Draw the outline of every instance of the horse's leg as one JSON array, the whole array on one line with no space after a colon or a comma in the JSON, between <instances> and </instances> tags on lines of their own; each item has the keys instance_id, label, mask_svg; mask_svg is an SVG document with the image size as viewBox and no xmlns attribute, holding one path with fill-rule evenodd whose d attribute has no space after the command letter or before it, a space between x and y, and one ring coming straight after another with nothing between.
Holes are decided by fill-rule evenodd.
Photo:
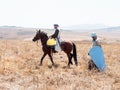
<instances>
[{"instance_id":1,"label":"horse's leg","mask_svg":"<svg viewBox=\"0 0 120 90\"><path fill-rule=\"evenodd\" d=\"M53 61L53 59L51 53L49 53L48 56L49 56L53 66L54 65L55 65Z\"/></svg>"},{"instance_id":2,"label":"horse's leg","mask_svg":"<svg viewBox=\"0 0 120 90\"><path fill-rule=\"evenodd\" d=\"M70 61L73 66L72 59L73 55L74 54L70 53Z\"/></svg>"},{"instance_id":3,"label":"horse's leg","mask_svg":"<svg viewBox=\"0 0 120 90\"><path fill-rule=\"evenodd\" d=\"M68 68L70 68L70 64L73 64L71 60L72 58L71 54L67 54L68 60Z\"/></svg>"},{"instance_id":4,"label":"horse's leg","mask_svg":"<svg viewBox=\"0 0 120 90\"><path fill-rule=\"evenodd\" d=\"M40 64L41 66L43 61L43 60L47 54L45 52L41 59Z\"/></svg>"}]
</instances>

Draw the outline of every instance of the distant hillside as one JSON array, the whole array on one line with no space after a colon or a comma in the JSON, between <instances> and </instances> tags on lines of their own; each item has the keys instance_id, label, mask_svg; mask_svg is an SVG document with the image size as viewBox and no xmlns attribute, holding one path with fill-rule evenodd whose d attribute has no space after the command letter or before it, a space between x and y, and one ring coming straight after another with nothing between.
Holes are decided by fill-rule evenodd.
<instances>
[{"instance_id":1,"label":"distant hillside","mask_svg":"<svg viewBox=\"0 0 120 90\"><path fill-rule=\"evenodd\" d=\"M26 38L31 36L31 34L35 33L33 31L35 30L31 28L26 28L14 26L0 26L0 39L21 39ZM29 34L28 35L28 33L29 33Z\"/></svg>"},{"instance_id":2,"label":"distant hillside","mask_svg":"<svg viewBox=\"0 0 120 90\"><path fill-rule=\"evenodd\" d=\"M120 26L116 27L106 27L102 28L102 25L101 28L96 29L99 26L101 26L99 25L95 27L93 27L94 29L92 29L92 25L91 27L90 25L91 29L84 28L84 30L78 29L74 29L70 28L72 29L70 30L63 29L59 31L61 31L61 36L63 40L89 40L91 39L90 36L92 32L96 32L98 34L99 38L100 38L104 40L110 41L115 40L113 41L118 40L120 41ZM0 29L0 39L20 39L24 40L22 39L30 40L35 36L36 32L37 29L38 31L38 28L28 28L13 26L1 26ZM49 36L53 34L54 32L54 30L52 29L40 29L43 31L47 33L48 35Z\"/></svg>"},{"instance_id":3,"label":"distant hillside","mask_svg":"<svg viewBox=\"0 0 120 90\"><path fill-rule=\"evenodd\" d=\"M110 27L105 25L99 24L82 24L78 25L74 25L65 27L62 27L68 30L81 30L79 31L86 30L93 30L106 28L110 28Z\"/></svg>"},{"instance_id":4,"label":"distant hillside","mask_svg":"<svg viewBox=\"0 0 120 90\"><path fill-rule=\"evenodd\" d=\"M120 26L116 27L112 27L108 28L101 29L103 30L108 31L120 31Z\"/></svg>"},{"instance_id":5,"label":"distant hillside","mask_svg":"<svg viewBox=\"0 0 120 90\"><path fill-rule=\"evenodd\" d=\"M27 28L12 26L1 26L0 29L0 39L22 39L33 38L35 36L36 32L36 30L40 30L37 28ZM54 30L52 29L41 29L41 31L43 31L47 33L48 35L49 36L53 34L54 32ZM60 31L64 34L61 35L64 35L65 33L65 37L68 37L72 34L74 33L71 31L67 32L69 31L63 30L65 31L62 30Z\"/></svg>"},{"instance_id":6,"label":"distant hillside","mask_svg":"<svg viewBox=\"0 0 120 90\"><path fill-rule=\"evenodd\" d=\"M0 28L18 28L17 26L8 26L8 25L0 26ZM19 28L20 28L20 27ZM22 27L21 27L22 28Z\"/></svg>"}]
</instances>

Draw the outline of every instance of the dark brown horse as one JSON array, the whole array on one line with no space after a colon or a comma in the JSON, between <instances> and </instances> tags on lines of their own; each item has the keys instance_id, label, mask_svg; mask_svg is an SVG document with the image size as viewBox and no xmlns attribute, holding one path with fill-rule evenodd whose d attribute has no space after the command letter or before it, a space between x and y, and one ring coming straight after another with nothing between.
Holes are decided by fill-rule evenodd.
<instances>
[{"instance_id":1,"label":"dark brown horse","mask_svg":"<svg viewBox=\"0 0 120 90\"><path fill-rule=\"evenodd\" d=\"M34 42L40 40L41 40L42 48L42 49L44 53L41 59L40 64L41 66L43 61L43 60L47 54L49 56L53 66L54 64L55 66L52 56L52 52L51 47L47 46L47 44L46 44L48 39L49 39L46 33L43 32L39 30L39 32L38 30L34 38L33 39ZM77 60L76 45L73 43L67 42L63 42L62 44L61 42L61 47L62 51L64 51L67 55L69 61L68 62L68 67L70 67L70 64L74 64L72 62L72 56L74 59L74 61L77 67L78 63ZM73 54L72 52L73 50Z\"/></svg>"}]
</instances>

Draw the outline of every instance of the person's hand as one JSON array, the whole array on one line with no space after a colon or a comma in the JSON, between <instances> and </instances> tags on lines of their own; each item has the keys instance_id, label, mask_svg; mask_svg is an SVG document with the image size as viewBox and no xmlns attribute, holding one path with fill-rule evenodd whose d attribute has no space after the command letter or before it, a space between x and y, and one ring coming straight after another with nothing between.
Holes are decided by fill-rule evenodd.
<instances>
[{"instance_id":1,"label":"person's hand","mask_svg":"<svg viewBox=\"0 0 120 90\"><path fill-rule=\"evenodd\" d=\"M53 36L49 36L50 40L52 37Z\"/></svg>"}]
</instances>

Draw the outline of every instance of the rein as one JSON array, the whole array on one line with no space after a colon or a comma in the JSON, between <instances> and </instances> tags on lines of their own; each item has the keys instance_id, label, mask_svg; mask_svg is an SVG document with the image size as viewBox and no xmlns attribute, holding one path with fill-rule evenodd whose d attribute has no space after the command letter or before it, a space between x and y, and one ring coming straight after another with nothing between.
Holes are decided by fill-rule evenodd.
<instances>
[{"instance_id":1,"label":"rein","mask_svg":"<svg viewBox=\"0 0 120 90\"><path fill-rule=\"evenodd\" d=\"M39 48L38 42L37 40L36 44Z\"/></svg>"}]
</instances>

